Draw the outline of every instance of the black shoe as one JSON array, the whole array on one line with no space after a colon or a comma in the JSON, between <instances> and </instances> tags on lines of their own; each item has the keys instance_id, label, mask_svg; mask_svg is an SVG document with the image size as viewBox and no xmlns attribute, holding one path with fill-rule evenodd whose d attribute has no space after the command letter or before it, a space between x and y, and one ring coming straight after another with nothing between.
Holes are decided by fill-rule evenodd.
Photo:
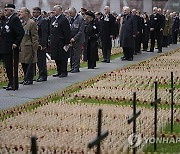
<instances>
[{"instance_id":1,"label":"black shoe","mask_svg":"<svg viewBox=\"0 0 180 154\"><path fill-rule=\"evenodd\" d=\"M59 78L67 77L67 74L62 74L58 76L60 77Z\"/></svg>"},{"instance_id":2,"label":"black shoe","mask_svg":"<svg viewBox=\"0 0 180 154\"><path fill-rule=\"evenodd\" d=\"M33 81L24 81L23 85L29 85L33 84Z\"/></svg>"},{"instance_id":3,"label":"black shoe","mask_svg":"<svg viewBox=\"0 0 180 154\"><path fill-rule=\"evenodd\" d=\"M127 60L129 61L133 61L133 58L132 57Z\"/></svg>"},{"instance_id":4,"label":"black shoe","mask_svg":"<svg viewBox=\"0 0 180 154\"><path fill-rule=\"evenodd\" d=\"M3 89L5 89L9 87L10 86L3 86Z\"/></svg>"},{"instance_id":5,"label":"black shoe","mask_svg":"<svg viewBox=\"0 0 180 154\"><path fill-rule=\"evenodd\" d=\"M149 52L154 52L154 50L148 50L150 51L146 51Z\"/></svg>"},{"instance_id":6,"label":"black shoe","mask_svg":"<svg viewBox=\"0 0 180 154\"><path fill-rule=\"evenodd\" d=\"M54 77L59 77L60 74L58 73L51 75Z\"/></svg>"},{"instance_id":7,"label":"black shoe","mask_svg":"<svg viewBox=\"0 0 180 154\"><path fill-rule=\"evenodd\" d=\"M40 77L35 81L40 82L47 81L47 77Z\"/></svg>"},{"instance_id":8,"label":"black shoe","mask_svg":"<svg viewBox=\"0 0 180 154\"><path fill-rule=\"evenodd\" d=\"M107 62L107 60L103 60L100 62Z\"/></svg>"},{"instance_id":9,"label":"black shoe","mask_svg":"<svg viewBox=\"0 0 180 154\"><path fill-rule=\"evenodd\" d=\"M159 48L154 48L157 49Z\"/></svg>"},{"instance_id":10,"label":"black shoe","mask_svg":"<svg viewBox=\"0 0 180 154\"><path fill-rule=\"evenodd\" d=\"M147 51L147 49L143 49L142 51Z\"/></svg>"},{"instance_id":11,"label":"black shoe","mask_svg":"<svg viewBox=\"0 0 180 154\"><path fill-rule=\"evenodd\" d=\"M94 69L94 67L88 67L88 69Z\"/></svg>"},{"instance_id":12,"label":"black shoe","mask_svg":"<svg viewBox=\"0 0 180 154\"><path fill-rule=\"evenodd\" d=\"M129 60L125 57L121 57L121 59L122 61L127 60Z\"/></svg>"},{"instance_id":13,"label":"black shoe","mask_svg":"<svg viewBox=\"0 0 180 154\"><path fill-rule=\"evenodd\" d=\"M106 63L110 63L110 60L107 60Z\"/></svg>"},{"instance_id":14,"label":"black shoe","mask_svg":"<svg viewBox=\"0 0 180 154\"><path fill-rule=\"evenodd\" d=\"M17 87L9 86L5 89L8 91L13 90L18 90L18 88Z\"/></svg>"},{"instance_id":15,"label":"black shoe","mask_svg":"<svg viewBox=\"0 0 180 154\"><path fill-rule=\"evenodd\" d=\"M156 53L162 53L162 51L160 50Z\"/></svg>"},{"instance_id":16,"label":"black shoe","mask_svg":"<svg viewBox=\"0 0 180 154\"><path fill-rule=\"evenodd\" d=\"M70 72L72 73L77 73L81 71L79 69L75 69Z\"/></svg>"}]
</instances>

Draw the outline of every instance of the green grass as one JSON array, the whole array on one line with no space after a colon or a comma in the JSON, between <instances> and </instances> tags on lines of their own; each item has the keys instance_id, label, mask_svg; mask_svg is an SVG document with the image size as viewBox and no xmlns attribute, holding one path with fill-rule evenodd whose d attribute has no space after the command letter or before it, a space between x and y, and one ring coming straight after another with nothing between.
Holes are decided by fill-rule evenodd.
<instances>
[{"instance_id":1,"label":"green grass","mask_svg":"<svg viewBox=\"0 0 180 154\"><path fill-rule=\"evenodd\" d=\"M71 103L82 102L80 103L94 104L101 105L99 104L112 105L128 106L132 105L132 101L126 101L128 100L120 101L106 100L102 100L98 99L100 100L93 98L74 98L70 100ZM137 102L137 107L143 107L152 109L154 108L150 105L150 101L149 103ZM165 109L170 109L170 105L166 104L160 104L159 103L158 108ZM174 105L174 109L179 109L180 107L180 105Z\"/></svg>"},{"instance_id":2,"label":"green grass","mask_svg":"<svg viewBox=\"0 0 180 154\"><path fill-rule=\"evenodd\" d=\"M174 154L172 153L177 154L180 152L180 144L179 142L177 143L161 143L157 144L157 150L155 152L162 154L168 153L169 154ZM154 153L154 145L152 144L151 143L145 151L146 154L148 154L146 153L150 154L147 152Z\"/></svg>"},{"instance_id":3,"label":"green grass","mask_svg":"<svg viewBox=\"0 0 180 154\"><path fill-rule=\"evenodd\" d=\"M169 143L163 142L165 143L157 143L157 148L156 152L161 153L170 153L168 154L172 153L176 153L175 154L180 152L180 139L177 143L176 141L180 138L180 134L178 137L177 134L179 134L180 132L180 124L179 122L175 122L174 125L173 134L176 134L176 139L174 141L173 138L171 136L167 137L169 139ZM150 144L144 151L146 153L150 152L153 153L154 153L154 144ZM170 123L168 123L165 129L165 134L170 134ZM175 143L172 142L175 141Z\"/></svg>"},{"instance_id":4,"label":"green grass","mask_svg":"<svg viewBox=\"0 0 180 154\"><path fill-rule=\"evenodd\" d=\"M180 122L175 122L173 126L173 133L177 134L180 133ZM172 124L168 123L164 131L165 131L166 134L171 132L171 125ZM179 137L180 137L180 136L179 135Z\"/></svg>"}]
</instances>

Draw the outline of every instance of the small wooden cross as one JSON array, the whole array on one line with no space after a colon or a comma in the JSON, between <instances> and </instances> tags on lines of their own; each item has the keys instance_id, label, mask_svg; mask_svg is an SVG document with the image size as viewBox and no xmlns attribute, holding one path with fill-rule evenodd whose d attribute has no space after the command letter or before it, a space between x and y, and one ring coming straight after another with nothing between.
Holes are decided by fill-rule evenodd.
<instances>
[{"instance_id":1,"label":"small wooden cross","mask_svg":"<svg viewBox=\"0 0 180 154\"><path fill-rule=\"evenodd\" d=\"M169 92L171 93L171 134L173 131L173 121L174 115L173 115L174 101L174 91L175 89L173 79L173 72L171 72L171 88Z\"/></svg>"},{"instance_id":2,"label":"small wooden cross","mask_svg":"<svg viewBox=\"0 0 180 154\"><path fill-rule=\"evenodd\" d=\"M136 121L137 117L141 114L141 111L140 110L136 112L136 92L134 92L133 95L133 113L129 119L128 120L128 124L132 123L133 121L133 133L135 136L136 132ZM136 152L136 147L133 147L133 154L137 153ZM135 145L137 141L138 140L133 139L133 145Z\"/></svg>"},{"instance_id":3,"label":"small wooden cross","mask_svg":"<svg viewBox=\"0 0 180 154\"><path fill-rule=\"evenodd\" d=\"M100 145L101 141L107 137L109 133L109 131L104 131L106 132L101 133L102 119L102 109L99 109L98 116L98 123L97 127L98 127L97 137L90 142L89 141L88 148L90 148L91 150L92 147L97 146L97 154L100 154Z\"/></svg>"},{"instance_id":4,"label":"small wooden cross","mask_svg":"<svg viewBox=\"0 0 180 154\"><path fill-rule=\"evenodd\" d=\"M158 100L157 95L157 82L154 82L155 86L155 98L153 102L151 102L151 106L154 106L154 140L155 138L154 147L154 151L156 151L157 147L157 142L156 144L157 136L157 104L160 103L161 99L160 97Z\"/></svg>"},{"instance_id":5,"label":"small wooden cross","mask_svg":"<svg viewBox=\"0 0 180 154\"><path fill-rule=\"evenodd\" d=\"M37 154L37 143L36 142L37 138L34 136L32 136L31 139L31 153L33 154Z\"/></svg>"}]
</instances>

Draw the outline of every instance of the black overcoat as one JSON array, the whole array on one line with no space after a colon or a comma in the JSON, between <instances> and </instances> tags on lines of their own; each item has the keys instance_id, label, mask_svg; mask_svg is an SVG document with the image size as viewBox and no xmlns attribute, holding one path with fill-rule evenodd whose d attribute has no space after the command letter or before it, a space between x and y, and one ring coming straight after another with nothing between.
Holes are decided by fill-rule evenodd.
<instances>
[{"instance_id":1,"label":"black overcoat","mask_svg":"<svg viewBox=\"0 0 180 154\"><path fill-rule=\"evenodd\" d=\"M7 19L3 27L2 26L1 35L0 52L2 54L12 54L12 44L16 44L19 48L19 46L24 35L24 30L19 18L18 17L16 14L14 14L9 18L11 19ZM17 47L16 49L18 49Z\"/></svg>"},{"instance_id":2,"label":"black overcoat","mask_svg":"<svg viewBox=\"0 0 180 154\"><path fill-rule=\"evenodd\" d=\"M130 14L128 15L123 17L122 28L121 26L120 41L120 45L121 47L125 47L134 48L135 44L133 35L137 35L137 19L134 15Z\"/></svg>"},{"instance_id":3,"label":"black overcoat","mask_svg":"<svg viewBox=\"0 0 180 154\"><path fill-rule=\"evenodd\" d=\"M142 42L147 41L149 40L150 32L150 21L148 20L144 22L143 25L143 32L142 36L144 36L142 38Z\"/></svg>"},{"instance_id":4,"label":"black overcoat","mask_svg":"<svg viewBox=\"0 0 180 154\"><path fill-rule=\"evenodd\" d=\"M98 37L98 32L99 34L98 28L98 24L94 21L90 22L90 23L86 25L85 34L85 41L87 45L87 60L93 61L97 61L99 60L98 55L98 41L97 43Z\"/></svg>"},{"instance_id":5,"label":"black overcoat","mask_svg":"<svg viewBox=\"0 0 180 154\"><path fill-rule=\"evenodd\" d=\"M64 46L69 44L70 43L71 35L71 31L70 27L69 22L66 17L62 14L56 19L55 17L54 17L51 22L50 35L50 40L51 56L53 60L67 60L69 54L63 48Z\"/></svg>"},{"instance_id":6,"label":"black overcoat","mask_svg":"<svg viewBox=\"0 0 180 154\"><path fill-rule=\"evenodd\" d=\"M101 40L106 42L107 39L108 41L111 35L114 36L116 35L115 24L115 18L112 14L108 14L107 20L105 20L105 15L103 15L100 19L99 25L100 27L100 32Z\"/></svg>"}]
</instances>

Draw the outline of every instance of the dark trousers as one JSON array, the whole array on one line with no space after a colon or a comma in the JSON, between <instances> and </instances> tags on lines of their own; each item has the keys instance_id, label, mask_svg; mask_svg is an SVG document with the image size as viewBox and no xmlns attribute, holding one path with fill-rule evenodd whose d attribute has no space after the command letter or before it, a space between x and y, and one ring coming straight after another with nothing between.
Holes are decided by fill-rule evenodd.
<instances>
[{"instance_id":1,"label":"dark trousers","mask_svg":"<svg viewBox=\"0 0 180 154\"><path fill-rule=\"evenodd\" d=\"M167 47L168 45L168 36L163 36L163 44L162 42L163 47Z\"/></svg>"},{"instance_id":2,"label":"dark trousers","mask_svg":"<svg viewBox=\"0 0 180 154\"><path fill-rule=\"evenodd\" d=\"M75 46L74 44L72 48L71 46L70 53L70 59L71 69L75 70L79 70L80 66L80 62L81 52L82 44L75 44Z\"/></svg>"},{"instance_id":3,"label":"dark trousers","mask_svg":"<svg viewBox=\"0 0 180 154\"><path fill-rule=\"evenodd\" d=\"M172 44L172 35L169 35L168 38L168 45Z\"/></svg>"},{"instance_id":4,"label":"dark trousers","mask_svg":"<svg viewBox=\"0 0 180 154\"><path fill-rule=\"evenodd\" d=\"M12 86L16 89L18 89L19 88L18 73L19 56L19 51L16 49L15 48L13 52L12 50L12 54L2 54L2 59L5 65L7 76L9 81L8 85L11 86Z\"/></svg>"},{"instance_id":5,"label":"dark trousers","mask_svg":"<svg viewBox=\"0 0 180 154\"><path fill-rule=\"evenodd\" d=\"M21 63L23 69L24 75L24 81L33 81L34 76L35 72L34 74L35 70L35 65L33 62L29 68L29 71L28 68L29 64L23 63Z\"/></svg>"},{"instance_id":6,"label":"dark trousers","mask_svg":"<svg viewBox=\"0 0 180 154\"><path fill-rule=\"evenodd\" d=\"M148 48L148 40L143 40L143 50L145 50L145 52Z\"/></svg>"},{"instance_id":7,"label":"dark trousers","mask_svg":"<svg viewBox=\"0 0 180 154\"><path fill-rule=\"evenodd\" d=\"M151 45L150 50L153 51L154 51L155 41L155 39L157 39L158 51L162 51L162 32L158 31L152 31L150 36L151 40Z\"/></svg>"},{"instance_id":8,"label":"dark trousers","mask_svg":"<svg viewBox=\"0 0 180 154\"><path fill-rule=\"evenodd\" d=\"M102 40L102 47L103 59L107 61L110 61L111 51L112 45L112 41L110 37L109 38L103 39Z\"/></svg>"},{"instance_id":9,"label":"dark trousers","mask_svg":"<svg viewBox=\"0 0 180 154\"><path fill-rule=\"evenodd\" d=\"M67 60L55 60L55 61L57 68L57 73L61 75L62 74L63 75L67 75L68 74L67 69Z\"/></svg>"},{"instance_id":10,"label":"dark trousers","mask_svg":"<svg viewBox=\"0 0 180 154\"><path fill-rule=\"evenodd\" d=\"M39 71L39 77L47 78L47 70L46 55L46 51L44 50L38 50L37 53L38 63L37 64Z\"/></svg>"},{"instance_id":11,"label":"dark trousers","mask_svg":"<svg viewBox=\"0 0 180 154\"><path fill-rule=\"evenodd\" d=\"M92 60L88 60L88 68L92 68L96 67L96 61Z\"/></svg>"},{"instance_id":12,"label":"dark trousers","mask_svg":"<svg viewBox=\"0 0 180 154\"><path fill-rule=\"evenodd\" d=\"M173 44L177 44L178 31L177 29L175 32L175 29L172 33Z\"/></svg>"},{"instance_id":13,"label":"dark trousers","mask_svg":"<svg viewBox=\"0 0 180 154\"><path fill-rule=\"evenodd\" d=\"M134 48L127 47L123 47L123 53L125 58L128 59L133 58L134 50Z\"/></svg>"},{"instance_id":14,"label":"dark trousers","mask_svg":"<svg viewBox=\"0 0 180 154\"><path fill-rule=\"evenodd\" d=\"M142 38L141 34L138 34L135 38L135 51L133 52L137 53L141 53L141 36Z\"/></svg>"}]
</instances>

